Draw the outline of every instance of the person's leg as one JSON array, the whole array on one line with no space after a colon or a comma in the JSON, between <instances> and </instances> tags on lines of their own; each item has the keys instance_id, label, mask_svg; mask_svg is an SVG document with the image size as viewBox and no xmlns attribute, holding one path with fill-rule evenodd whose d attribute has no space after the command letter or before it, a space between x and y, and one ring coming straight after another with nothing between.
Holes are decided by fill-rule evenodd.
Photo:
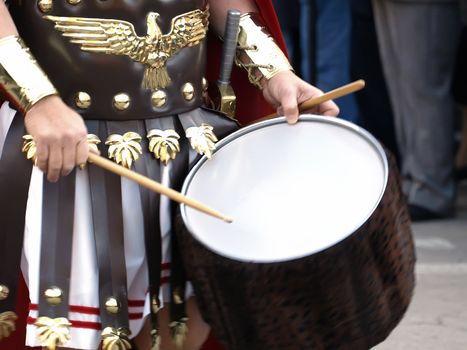
<instances>
[{"instance_id":1,"label":"person's leg","mask_svg":"<svg viewBox=\"0 0 467 350\"><path fill-rule=\"evenodd\" d=\"M352 27L351 50L351 80L364 79L367 87L355 95L363 126L369 131L391 151L399 162L399 154L396 141L393 115L385 79L383 73L379 52L371 0L352 0Z\"/></svg>"},{"instance_id":2,"label":"person's leg","mask_svg":"<svg viewBox=\"0 0 467 350\"><path fill-rule=\"evenodd\" d=\"M324 91L328 91L350 82L350 55L351 21L350 2L347 0L316 0L317 22L316 68L317 78L317 86ZM338 102L341 111L340 117L347 120L358 123L359 122L358 109L355 99L355 95L351 94L340 98Z\"/></svg>"},{"instance_id":3,"label":"person's leg","mask_svg":"<svg viewBox=\"0 0 467 350\"><path fill-rule=\"evenodd\" d=\"M456 156L456 161L457 175L458 179L463 179L467 177L467 107L464 107L463 110L462 126L461 135L461 140Z\"/></svg>"},{"instance_id":4,"label":"person's leg","mask_svg":"<svg viewBox=\"0 0 467 350\"><path fill-rule=\"evenodd\" d=\"M457 110L450 93L452 74L460 29L460 20L457 5L453 3L428 3L404 3L387 0L373 0L375 16L384 71L390 92L391 101L395 116L396 131L402 158L402 172L404 179L404 191L411 205L421 207L440 215L449 215L453 209L455 194L455 184L453 174L453 128Z\"/></svg>"}]
</instances>

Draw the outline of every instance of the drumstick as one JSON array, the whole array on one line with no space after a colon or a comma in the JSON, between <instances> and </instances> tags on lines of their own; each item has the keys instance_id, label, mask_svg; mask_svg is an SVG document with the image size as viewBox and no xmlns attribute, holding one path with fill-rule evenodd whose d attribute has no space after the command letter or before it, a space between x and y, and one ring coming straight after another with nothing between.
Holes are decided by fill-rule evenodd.
<instances>
[{"instance_id":1,"label":"drumstick","mask_svg":"<svg viewBox=\"0 0 467 350\"><path fill-rule=\"evenodd\" d=\"M308 100L302 103L298 106L300 113L310 109L315 106L327 101L339 98L362 89L365 87L365 80L358 80L328 92L320 96L311 98ZM273 118L278 116L278 113L274 113L260 119L263 120Z\"/></svg>"},{"instance_id":2,"label":"drumstick","mask_svg":"<svg viewBox=\"0 0 467 350\"><path fill-rule=\"evenodd\" d=\"M220 213L217 211L205 205L200 202L185 196L179 192L172 189L136 172L119 165L105 158L94 153L89 153L88 160L94 164L113 173L127 178L151 190L166 196L179 203L183 203L192 208L222 220L228 223L232 223L233 219Z\"/></svg>"}]
</instances>

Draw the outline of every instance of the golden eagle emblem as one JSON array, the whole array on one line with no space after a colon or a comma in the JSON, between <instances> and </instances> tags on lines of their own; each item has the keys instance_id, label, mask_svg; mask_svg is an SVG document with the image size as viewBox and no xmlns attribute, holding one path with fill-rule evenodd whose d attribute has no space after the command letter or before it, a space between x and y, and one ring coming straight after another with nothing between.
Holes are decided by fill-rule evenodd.
<instances>
[{"instance_id":1,"label":"golden eagle emblem","mask_svg":"<svg viewBox=\"0 0 467 350\"><path fill-rule=\"evenodd\" d=\"M164 88L170 84L171 80L167 71L167 61L174 55L183 48L198 45L206 36L208 24L209 11L197 9L174 17L171 23L171 29L167 34L163 34L157 23L159 14L151 11L147 16L147 35L143 37L136 34L133 24L124 20L72 17L44 16L44 18L55 23L55 29L62 32L65 37L69 38L71 43L79 45L82 50L90 52L129 56L133 60L146 66L143 82L144 87L153 90Z\"/></svg>"}]
</instances>

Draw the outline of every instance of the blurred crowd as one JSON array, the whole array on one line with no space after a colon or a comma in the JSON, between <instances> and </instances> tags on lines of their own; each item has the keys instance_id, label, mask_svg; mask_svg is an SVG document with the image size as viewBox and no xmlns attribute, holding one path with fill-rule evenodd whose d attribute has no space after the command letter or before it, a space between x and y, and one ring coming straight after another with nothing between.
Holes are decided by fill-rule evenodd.
<instances>
[{"instance_id":1,"label":"blurred crowd","mask_svg":"<svg viewBox=\"0 0 467 350\"><path fill-rule=\"evenodd\" d=\"M397 159L402 177L402 185L413 221L449 218L455 216L456 189L459 181L467 176L467 0L273 0L281 24L291 61L298 74L324 91L328 91L357 79L364 79L367 84L363 91L337 100L341 111L340 117L362 126L376 136Z\"/></svg>"}]
</instances>

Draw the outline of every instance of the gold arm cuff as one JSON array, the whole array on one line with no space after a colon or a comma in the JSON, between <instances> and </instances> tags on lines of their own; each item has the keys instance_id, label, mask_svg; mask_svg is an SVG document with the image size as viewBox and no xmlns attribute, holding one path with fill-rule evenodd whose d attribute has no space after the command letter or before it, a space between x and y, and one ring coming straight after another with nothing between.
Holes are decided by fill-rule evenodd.
<instances>
[{"instance_id":1,"label":"gold arm cuff","mask_svg":"<svg viewBox=\"0 0 467 350\"><path fill-rule=\"evenodd\" d=\"M56 90L38 64L22 40L17 36L8 36L0 39L0 85L10 100L25 112L29 111L32 106L41 99L47 96L58 94Z\"/></svg>"},{"instance_id":2,"label":"gold arm cuff","mask_svg":"<svg viewBox=\"0 0 467 350\"><path fill-rule=\"evenodd\" d=\"M279 72L284 71L293 70L286 56L278 46L271 35L267 32L266 27L262 25L259 17L254 13L244 13L240 19L240 30L238 38L238 46L236 58L236 64L244 68L248 71L248 75L250 82L261 89L262 88L261 81L264 78L268 80L275 76Z\"/></svg>"}]
</instances>

